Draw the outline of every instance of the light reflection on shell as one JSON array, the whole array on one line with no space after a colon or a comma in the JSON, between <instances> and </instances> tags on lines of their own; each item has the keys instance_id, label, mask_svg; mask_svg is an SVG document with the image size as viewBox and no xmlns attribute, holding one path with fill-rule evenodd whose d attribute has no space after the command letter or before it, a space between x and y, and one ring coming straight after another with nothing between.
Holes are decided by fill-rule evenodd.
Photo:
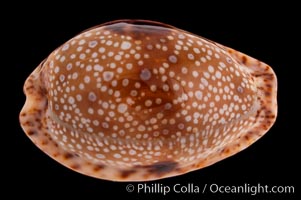
<instances>
[{"instance_id":1,"label":"light reflection on shell","mask_svg":"<svg viewBox=\"0 0 301 200\"><path fill-rule=\"evenodd\" d=\"M103 179L119 181L140 181L151 180L174 176L205 167L232 155L246 148L265 134L274 122L277 114L277 104L276 100L277 84L276 76L270 67L264 63L232 49L187 32L162 23L139 20L122 20L108 23L88 30L76 36L51 53L34 71L25 82L24 89L27 98L20 115L20 122L27 135L37 146L51 157L67 167L84 174Z\"/></svg>"}]
</instances>

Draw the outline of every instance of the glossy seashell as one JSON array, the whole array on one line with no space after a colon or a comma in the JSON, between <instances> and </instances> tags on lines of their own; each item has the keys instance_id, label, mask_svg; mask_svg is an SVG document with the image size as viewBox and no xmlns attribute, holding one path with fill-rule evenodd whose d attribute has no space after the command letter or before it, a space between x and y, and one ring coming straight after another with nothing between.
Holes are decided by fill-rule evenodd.
<instances>
[{"instance_id":1,"label":"glossy seashell","mask_svg":"<svg viewBox=\"0 0 301 200\"><path fill-rule=\"evenodd\" d=\"M152 180L179 175L211 165L244 149L263 136L274 123L277 113L277 104L276 100L277 82L274 72L268 65L242 53L209 40L162 23L142 20L122 20L112 22L95 27L83 32L71 39L51 53L33 72L26 81L24 87L26 102L20 114L20 123L27 135L41 150L60 163L71 169L86 175L98 178L117 181L139 181Z\"/></svg>"}]
</instances>

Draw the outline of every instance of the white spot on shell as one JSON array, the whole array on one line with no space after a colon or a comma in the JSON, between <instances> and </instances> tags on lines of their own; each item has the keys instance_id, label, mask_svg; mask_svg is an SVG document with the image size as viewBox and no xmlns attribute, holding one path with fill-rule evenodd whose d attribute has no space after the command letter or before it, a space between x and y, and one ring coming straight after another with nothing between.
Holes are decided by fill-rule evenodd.
<instances>
[{"instance_id":1,"label":"white spot on shell","mask_svg":"<svg viewBox=\"0 0 301 200\"><path fill-rule=\"evenodd\" d=\"M129 80L127 79L123 79L122 84L125 88L129 83Z\"/></svg>"},{"instance_id":2,"label":"white spot on shell","mask_svg":"<svg viewBox=\"0 0 301 200\"><path fill-rule=\"evenodd\" d=\"M73 102L75 101L73 97L72 96L68 98L68 102L71 104L75 103Z\"/></svg>"},{"instance_id":3,"label":"white spot on shell","mask_svg":"<svg viewBox=\"0 0 301 200\"><path fill-rule=\"evenodd\" d=\"M243 88L240 86L238 86L237 90L239 93L243 93Z\"/></svg>"},{"instance_id":4,"label":"white spot on shell","mask_svg":"<svg viewBox=\"0 0 301 200\"><path fill-rule=\"evenodd\" d=\"M129 151L129 155L135 155L136 153L136 151L132 149Z\"/></svg>"},{"instance_id":5,"label":"white spot on shell","mask_svg":"<svg viewBox=\"0 0 301 200\"><path fill-rule=\"evenodd\" d=\"M62 51L67 51L65 50L69 49L69 44L65 44L62 49Z\"/></svg>"},{"instance_id":6,"label":"white spot on shell","mask_svg":"<svg viewBox=\"0 0 301 200\"><path fill-rule=\"evenodd\" d=\"M122 103L118 105L118 109L117 107L118 112L122 113L126 112L126 111L128 107L126 104Z\"/></svg>"},{"instance_id":7,"label":"white spot on shell","mask_svg":"<svg viewBox=\"0 0 301 200\"><path fill-rule=\"evenodd\" d=\"M201 100L203 96L202 92L200 91L196 91L195 93L195 97L199 100Z\"/></svg>"},{"instance_id":8,"label":"white spot on shell","mask_svg":"<svg viewBox=\"0 0 301 200\"><path fill-rule=\"evenodd\" d=\"M169 55L169 61L172 63L177 63L177 57L175 55L171 55L170 57Z\"/></svg>"},{"instance_id":9,"label":"white spot on shell","mask_svg":"<svg viewBox=\"0 0 301 200\"><path fill-rule=\"evenodd\" d=\"M103 74L103 77L105 81L111 81L114 75L114 73L109 71L105 71Z\"/></svg>"},{"instance_id":10,"label":"white spot on shell","mask_svg":"<svg viewBox=\"0 0 301 200\"><path fill-rule=\"evenodd\" d=\"M98 64L97 64L95 65L94 66L94 70L97 71L102 72L103 70L103 66L102 66Z\"/></svg>"},{"instance_id":11,"label":"white spot on shell","mask_svg":"<svg viewBox=\"0 0 301 200\"><path fill-rule=\"evenodd\" d=\"M106 157L102 154L96 154L96 157L100 159L104 159Z\"/></svg>"},{"instance_id":12,"label":"white spot on shell","mask_svg":"<svg viewBox=\"0 0 301 200\"><path fill-rule=\"evenodd\" d=\"M104 47L100 47L98 51L101 53L104 53L105 52L105 48Z\"/></svg>"},{"instance_id":13,"label":"white spot on shell","mask_svg":"<svg viewBox=\"0 0 301 200\"><path fill-rule=\"evenodd\" d=\"M141 69L140 78L144 81L146 81L150 79L151 77L151 72L147 69L143 69L142 71Z\"/></svg>"},{"instance_id":14,"label":"white spot on shell","mask_svg":"<svg viewBox=\"0 0 301 200\"><path fill-rule=\"evenodd\" d=\"M97 97L94 92L90 92L88 96L88 99L93 102L96 101Z\"/></svg>"},{"instance_id":15,"label":"white spot on shell","mask_svg":"<svg viewBox=\"0 0 301 200\"><path fill-rule=\"evenodd\" d=\"M97 45L97 41L90 41L89 43L89 47L92 48L93 48Z\"/></svg>"},{"instance_id":16,"label":"white spot on shell","mask_svg":"<svg viewBox=\"0 0 301 200\"><path fill-rule=\"evenodd\" d=\"M193 48L193 51L197 54L201 53L199 52L201 51L197 48Z\"/></svg>"},{"instance_id":17,"label":"white spot on shell","mask_svg":"<svg viewBox=\"0 0 301 200\"><path fill-rule=\"evenodd\" d=\"M208 68L208 71L211 73L215 72L214 71L214 67L210 65Z\"/></svg>"},{"instance_id":18,"label":"white spot on shell","mask_svg":"<svg viewBox=\"0 0 301 200\"><path fill-rule=\"evenodd\" d=\"M113 157L117 158L121 158L121 155L117 153L113 155L115 156Z\"/></svg>"},{"instance_id":19,"label":"white spot on shell","mask_svg":"<svg viewBox=\"0 0 301 200\"><path fill-rule=\"evenodd\" d=\"M123 41L121 45L121 49L126 50L131 48L131 43L126 41Z\"/></svg>"}]
</instances>

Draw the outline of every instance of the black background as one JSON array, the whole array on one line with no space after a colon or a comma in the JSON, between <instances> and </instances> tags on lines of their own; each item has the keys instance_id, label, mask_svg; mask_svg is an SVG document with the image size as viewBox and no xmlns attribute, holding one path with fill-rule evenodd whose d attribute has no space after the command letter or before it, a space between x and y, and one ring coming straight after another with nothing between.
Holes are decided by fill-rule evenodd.
<instances>
[{"instance_id":1,"label":"black background","mask_svg":"<svg viewBox=\"0 0 301 200\"><path fill-rule=\"evenodd\" d=\"M298 67L295 60L301 59L291 55L297 43L293 36L295 32L294 14L287 5L270 5L266 7L258 4L249 4L233 7L219 4L213 5L198 5L188 2L170 2L169 6L147 2L139 4L121 4L114 2L110 5L95 4L83 2L77 6L71 5L62 8L60 3L51 3L43 5L36 5L30 10L18 4L18 9L13 6L11 14L16 17L5 20L8 26L6 33L10 36L9 47L14 47L9 52L8 57L13 55L9 67L13 66L14 73L16 108L13 114L14 120L14 131L10 131L8 142L4 139L3 146L8 145L3 153L8 162L4 165L8 166L7 173L9 180L5 186L17 192L10 192L11 197L21 193L24 198L62 197L67 195L70 199L82 195L89 199L100 199L115 198L119 195L127 199L146 199L150 194L129 193L124 189L128 183L121 183L101 180L85 176L67 169L43 153L29 140L20 127L18 121L18 114L24 104L25 98L22 89L24 81L40 62L57 47L78 33L90 27L112 20L129 18L134 19L146 19L164 22L236 49L267 63L272 67L277 75L279 84L278 100L279 106L279 113L276 123L266 135L253 145L238 154L209 167L180 176L146 183L150 185L154 183L172 186L177 183L184 185L188 183L200 185L216 183L222 185L241 185L247 183L256 185L259 183L263 185L295 185L295 193L298 193L297 179L300 167L296 162L300 157L298 153L299 149L297 136L300 132L294 122L294 114L291 88L298 90L298 86L294 81L292 69ZM165 199L171 197L178 199L223 199L227 197L234 199L291 199L296 198L297 194L242 195L234 194L207 194L171 194L167 196L160 194L153 195L157 199Z\"/></svg>"}]
</instances>

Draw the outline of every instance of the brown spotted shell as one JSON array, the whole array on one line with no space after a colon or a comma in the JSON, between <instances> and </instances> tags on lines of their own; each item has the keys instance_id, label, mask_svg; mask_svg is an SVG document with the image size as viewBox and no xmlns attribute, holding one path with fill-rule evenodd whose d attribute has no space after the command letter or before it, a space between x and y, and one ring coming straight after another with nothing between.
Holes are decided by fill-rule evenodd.
<instances>
[{"instance_id":1,"label":"brown spotted shell","mask_svg":"<svg viewBox=\"0 0 301 200\"><path fill-rule=\"evenodd\" d=\"M71 39L51 53L34 71L25 82L24 89L27 98L20 115L20 120L22 127L30 139L43 151L51 157L72 170L98 178L119 181L140 181L151 180L174 176L205 167L232 155L246 148L265 134L274 122L277 114L277 104L276 100L277 82L275 74L268 65L237 51L206 39L176 28L156 22L137 20L123 20L105 24L88 30Z\"/></svg>"}]
</instances>

